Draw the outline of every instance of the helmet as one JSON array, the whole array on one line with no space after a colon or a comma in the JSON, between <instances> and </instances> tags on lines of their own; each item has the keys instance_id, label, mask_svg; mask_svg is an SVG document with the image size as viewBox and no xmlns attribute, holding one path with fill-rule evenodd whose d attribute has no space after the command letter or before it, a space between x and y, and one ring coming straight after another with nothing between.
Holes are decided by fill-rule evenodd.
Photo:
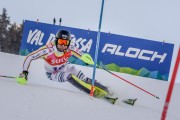
<instances>
[{"instance_id":1,"label":"helmet","mask_svg":"<svg viewBox=\"0 0 180 120\"><path fill-rule=\"evenodd\" d=\"M71 40L71 35L69 31L65 30L60 30L56 33L56 37L55 35L56 39L60 39Z\"/></svg>"},{"instance_id":2,"label":"helmet","mask_svg":"<svg viewBox=\"0 0 180 120\"><path fill-rule=\"evenodd\" d=\"M58 43L58 39L70 40L69 41L71 40L71 35L69 31L65 30L59 30L56 34L55 39L56 37L55 43L57 48ZM69 45L66 47L68 48L70 44L69 42Z\"/></svg>"}]
</instances>

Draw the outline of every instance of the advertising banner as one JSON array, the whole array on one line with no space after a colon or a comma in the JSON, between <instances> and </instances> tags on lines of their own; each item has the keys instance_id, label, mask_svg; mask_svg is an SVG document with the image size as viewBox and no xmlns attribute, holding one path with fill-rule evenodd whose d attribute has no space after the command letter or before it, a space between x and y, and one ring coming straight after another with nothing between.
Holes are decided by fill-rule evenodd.
<instances>
[{"instance_id":1,"label":"advertising banner","mask_svg":"<svg viewBox=\"0 0 180 120\"><path fill-rule=\"evenodd\" d=\"M174 45L169 43L158 42L156 41L138 38L114 34L106 33L101 32L101 37L99 49L98 60L98 64L104 65L108 69L112 71L120 72L134 75L152 78L166 81L168 80L171 62L173 51ZM20 51L20 55L27 55L33 51L38 49L38 48L43 46L54 40L55 40L55 35L57 31L63 29L71 31L71 37L72 39L71 44L75 46L85 53L89 53L92 57L94 59L95 50L96 48L97 32L95 31L85 30L81 29L62 26L53 25L51 24L39 23L31 21L25 21L24 25L22 41ZM80 60L73 57L69 61L76 64L86 65Z\"/></svg>"}]
</instances>

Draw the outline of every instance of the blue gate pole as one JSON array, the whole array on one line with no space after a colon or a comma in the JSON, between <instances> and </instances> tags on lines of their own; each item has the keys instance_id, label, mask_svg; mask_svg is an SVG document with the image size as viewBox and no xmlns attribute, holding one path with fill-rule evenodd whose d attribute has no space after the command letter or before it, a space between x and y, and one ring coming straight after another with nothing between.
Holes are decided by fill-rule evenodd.
<instances>
[{"instance_id":1,"label":"blue gate pole","mask_svg":"<svg viewBox=\"0 0 180 120\"><path fill-rule=\"evenodd\" d=\"M95 54L94 65L93 69L92 84L90 94L90 96L93 96L94 94L94 83L95 79L96 67L98 56L99 46L100 38L100 34L102 19L104 4L104 0L102 0L101 10L99 24L98 32L97 36L96 47Z\"/></svg>"}]
</instances>

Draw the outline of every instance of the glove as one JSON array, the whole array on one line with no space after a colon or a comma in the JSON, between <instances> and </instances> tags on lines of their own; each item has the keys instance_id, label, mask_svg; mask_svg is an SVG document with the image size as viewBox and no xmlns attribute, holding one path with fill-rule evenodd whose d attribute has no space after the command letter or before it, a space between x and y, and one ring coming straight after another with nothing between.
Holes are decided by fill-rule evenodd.
<instances>
[{"instance_id":1,"label":"glove","mask_svg":"<svg viewBox=\"0 0 180 120\"><path fill-rule=\"evenodd\" d=\"M93 65L94 63L93 59L92 58L89 54L83 54L80 59L86 64L89 65Z\"/></svg>"},{"instance_id":2,"label":"glove","mask_svg":"<svg viewBox=\"0 0 180 120\"><path fill-rule=\"evenodd\" d=\"M16 78L17 83L21 84L22 85L26 85L27 83L27 81L28 71L24 71L19 75L20 76Z\"/></svg>"}]
</instances>

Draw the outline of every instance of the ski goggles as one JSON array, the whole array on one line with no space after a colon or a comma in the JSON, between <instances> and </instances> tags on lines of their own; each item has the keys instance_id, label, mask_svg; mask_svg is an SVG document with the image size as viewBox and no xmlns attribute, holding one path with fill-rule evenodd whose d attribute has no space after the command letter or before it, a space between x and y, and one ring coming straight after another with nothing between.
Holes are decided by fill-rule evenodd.
<instances>
[{"instance_id":1,"label":"ski goggles","mask_svg":"<svg viewBox=\"0 0 180 120\"><path fill-rule=\"evenodd\" d=\"M66 47L67 46L71 43L70 42L69 40L59 39L58 38L58 43L59 45L63 45L63 43Z\"/></svg>"}]
</instances>

